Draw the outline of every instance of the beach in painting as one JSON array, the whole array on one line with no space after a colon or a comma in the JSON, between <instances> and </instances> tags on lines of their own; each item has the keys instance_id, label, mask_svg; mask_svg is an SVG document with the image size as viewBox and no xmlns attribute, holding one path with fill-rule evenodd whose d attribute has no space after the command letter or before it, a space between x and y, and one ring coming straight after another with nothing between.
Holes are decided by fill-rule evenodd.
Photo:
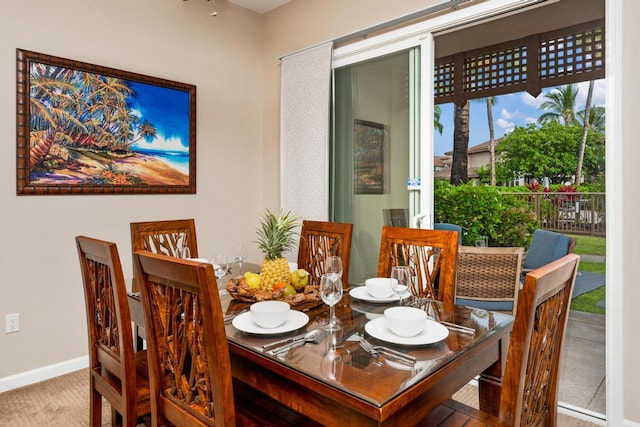
<instances>
[{"instance_id":1,"label":"beach in painting","mask_svg":"<svg viewBox=\"0 0 640 427\"><path fill-rule=\"evenodd\" d=\"M122 155L106 152L86 150L79 150L75 152L76 161L66 164L64 167L48 173L40 171L31 173L31 184L38 185L54 184L59 185L78 185L100 183L108 183L125 185L133 180L144 185L189 185L188 164L188 156L168 156L173 162L162 156L133 152ZM124 177L121 182L112 182L119 176Z\"/></svg>"}]
</instances>

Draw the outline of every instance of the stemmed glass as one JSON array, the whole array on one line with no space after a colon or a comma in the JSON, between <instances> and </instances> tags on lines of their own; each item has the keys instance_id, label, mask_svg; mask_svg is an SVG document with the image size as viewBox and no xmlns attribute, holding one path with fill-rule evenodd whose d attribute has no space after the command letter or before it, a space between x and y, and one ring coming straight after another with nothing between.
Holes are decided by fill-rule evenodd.
<instances>
[{"instance_id":1,"label":"stemmed glass","mask_svg":"<svg viewBox=\"0 0 640 427\"><path fill-rule=\"evenodd\" d=\"M329 256L326 260L324 273L329 275L334 280L341 281L343 270L341 258L340 256Z\"/></svg>"},{"instance_id":2,"label":"stemmed glass","mask_svg":"<svg viewBox=\"0 0 640 427\"><path fill-rule=\"evenodd\" d=\"M247 257L247 249L244 244L239 244L234 247L234 258L235 262L239 265L240 273L241 276L242 274L242 266L245 261L246 261Z\"/></svg>"},{"instance_id":3,"label":"stemmed glass","mask_svg":"<svg viewBox=\"0 0 640 427\"><path fill-rule=\"evenodd\" d=\"M343 291L342 284L339 279L334 279L335 276L326 273L322 275L320 283L320 294L322 299L325 304L329 305L330 309L329 319L327 324L323 328L328 331L335 331L341 329L340 321L335 317L335 306L342 297Z\"/></svg>"},{"instance_id":4,"label":"stemmed glass","mask_svg":"<svg viewBox=\"0 0 640 427\"><path fill-rule=\"evenodd\" d=\"M219 291L220 295L224 293L225 287L221 284L221 280L227 273L229 269L227 258L226 254L222 253L218 253L213 256L212 262L214 269L214 273L217 279Z\"/></svg>"},{"instance_id":5,"label":"stemmed glass","mask_svg":"<svg viewBox=\"0 0 640 427\"><path fill-rule=\"evenodd\" d=\"M329 347L327 351L323 356L320 363L321 374L327 379L341 381L343 370L343 358L337 350L337 342L338 338L336 334L341 333L335 330L330 332L329 339Z\"/></svg>"},{"instance_id":6,"label":"stemmed glass","mask_svg":"<svg viewBox=\"0 0 640 427\"><path fill-rule=\"evenodd\" d=\"M391 272L391 282L392 288L394 292L399 298L399 305L403 305L404 298L408 297L410 295L411 283L411 275L410 270L408 266L393 266Z\"/></svg>"}]
</instances>

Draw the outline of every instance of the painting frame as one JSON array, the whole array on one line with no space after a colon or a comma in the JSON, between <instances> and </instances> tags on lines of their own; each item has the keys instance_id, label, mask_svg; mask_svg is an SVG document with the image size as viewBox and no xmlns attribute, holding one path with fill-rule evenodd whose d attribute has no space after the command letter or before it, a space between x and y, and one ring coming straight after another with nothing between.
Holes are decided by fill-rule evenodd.
<instances>
[{"instance_id":1,"label":"painting frame","mask_svg":"<svg viewBox=\"0 0 640 427\"><path fill-rule=\"evenodd\" d=\"M117 194L196 194L196 87L193 85L30 51L17 48L16 53L17 64L16 115L16 195Z\"/></svg>"},{"instance_id":2,"label":"painting frame","mask_svg":"<svg viewBox=\"0 0 640 427\"><path fill-rule=\"evenodd\" d=\"M389 192L389 126L384 124L354 118L354 194L385 194Z\"/></svg>"}]
</instances>

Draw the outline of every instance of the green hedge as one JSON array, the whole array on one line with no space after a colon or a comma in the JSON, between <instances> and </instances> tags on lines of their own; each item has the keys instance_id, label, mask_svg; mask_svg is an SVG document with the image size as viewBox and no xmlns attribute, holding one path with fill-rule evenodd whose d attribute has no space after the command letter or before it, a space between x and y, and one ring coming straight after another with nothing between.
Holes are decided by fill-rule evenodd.
<instances>
[{"instance_id":1,"label":"green hedge","mask_svg":"<svg viewBox=\"0 0 640 427\"><path fill-rule=\"evenodd\" d=\"M497 187L485 186L475 186L470 183L457 186L453 186L445 181L436 181L434 185L434 222L440 222L458 224L463 228L463 245L473 246L478 238L486 236L490 246L508 247L515 246L528 247L533 231L540 226L529 204L524 200L501 195Z\"/></svg>"}]
</instances>

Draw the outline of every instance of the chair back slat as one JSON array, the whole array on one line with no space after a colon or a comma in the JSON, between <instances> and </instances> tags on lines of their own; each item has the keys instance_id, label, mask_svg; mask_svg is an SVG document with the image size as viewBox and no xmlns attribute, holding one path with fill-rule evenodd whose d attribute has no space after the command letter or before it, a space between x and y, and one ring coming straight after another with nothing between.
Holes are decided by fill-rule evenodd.
<instances>
[{"instance_id":1,"label":"chair back slat","mask_svg":"<svg viewBox=\"0 0 640 427\"><path fill-rule=\"evenodd\" d=\"M353 224L346 223L315 221L304 220L301 229L297 263L299 268L307 270L310 274L310 284L315 285L320 285L320 278L325 270L325 261L328 256L340 256L342 260L343 270L342 281L345 288L349 287L349 270Z\"/></svg>"},{"instance_id":2,"label":"chair back slat","mask_svg":"<svg viewBox=\"0 0 640 427\"><path fill-rule=\"evenodd\" d=\"M235 415L230 363L227 340L218 291L212 265L138 250L134 255L134 269L141 285L141 295L146 319L152 403L152 416L154 425L162 425L168 421L175 425L219 426L235 425Z\"/></svg>"},{"instance_id":3,"label":"chair back slat","mask_svg":"<svg viewBox=\"0 0 640 427\"><path fill-rule=\"evenodd\" d=\"M532 426L537 425L556 425L557 407L557 395L562 347L570 306L571 296L578 268L579 255L569 254L561 258L527 274L520 298L510 342L501 394L499 419L502 425Z\"/></svg>"},{"instance_id":4,"label":"chair back slat","mask_svg":"<svg viewBox=\"0 0 640 427\"><path fill-rule=\"evenodd\" d=\"M400 265L406 265L410 267L413 279L412 288L413 294L420 297L430 295L447 302L454 302L455 294L455 281L458 245L458 233L453 231L433 230L424 229L383 226L381 240L378 270L378 277L389 277L393 266Z\"/></svg>"},{"instance_id":5,"label":"chair back slat","mask_svg":"<svg viewBox=\"0 0 640 427\"><path fill-rule=\"evenodd\" d=\"M194 219L179 219L177 220L166 220L139 222L134 222L130 223L130 229L132 249L132 253L141 250L176 257L178 256L177 248L187 245L190 251L191 257L198 258L198 252L196 232ZM139 291L139 285L134 278L133 291L135 292Z\"/></svg>"}]
</instances>

